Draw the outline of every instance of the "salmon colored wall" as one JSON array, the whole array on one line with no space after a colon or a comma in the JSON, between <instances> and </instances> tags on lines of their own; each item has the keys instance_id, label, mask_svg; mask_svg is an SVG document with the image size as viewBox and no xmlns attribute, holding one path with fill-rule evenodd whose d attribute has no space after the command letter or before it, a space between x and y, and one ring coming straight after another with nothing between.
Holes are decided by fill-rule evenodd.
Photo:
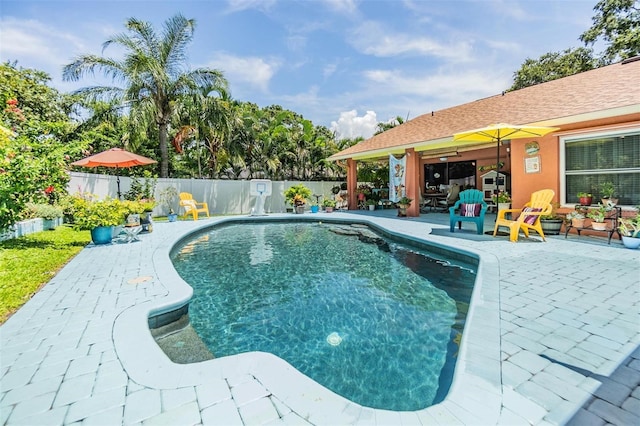
<instances>
[{"instance_id":1,"label":"salmon colored wall","mask_svg":"<svg viewBox=\"0 0 640 426\"><path fill-rule=\"evenodd\" d=\"M512 192L512 207L519 208L529 201L531 193L543 189L551 189L555 191L554 201L558 201L559 189L559 144L558 137L552 134L542 137L512 140L511 143L511 150L512 172L511 176ZM537 156L536 155L540 157L540 173L525 173L525 159ZM526 144L534 141L538 142L539 148L539 152L534 155L527 154L525 150Z\"/></svg>"}]
</instances>

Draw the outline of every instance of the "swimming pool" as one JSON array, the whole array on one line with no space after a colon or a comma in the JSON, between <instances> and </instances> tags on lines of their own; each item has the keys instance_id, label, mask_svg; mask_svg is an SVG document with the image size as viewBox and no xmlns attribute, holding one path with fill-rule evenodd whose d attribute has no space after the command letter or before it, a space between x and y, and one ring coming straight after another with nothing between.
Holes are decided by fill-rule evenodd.
<instances>
[{"instance_id":1,"label":"swimming pool","mask_svg":"<svg viewBox=\"0 0 640 426\"><path fill-rule=\"evenodd\" d=\"M361 405L392 410L417 410L441 401L449 389L459 340L475 277L474 266L382 239L364 228L314 223L281 223L275 224L230 225L216 228L185 243L173 258L177 271L195 290L190 305L190 317L192 325L216 357L251 351L270 352L286 360L303 373L337 393Z\"/></svg>"}]
</instances>

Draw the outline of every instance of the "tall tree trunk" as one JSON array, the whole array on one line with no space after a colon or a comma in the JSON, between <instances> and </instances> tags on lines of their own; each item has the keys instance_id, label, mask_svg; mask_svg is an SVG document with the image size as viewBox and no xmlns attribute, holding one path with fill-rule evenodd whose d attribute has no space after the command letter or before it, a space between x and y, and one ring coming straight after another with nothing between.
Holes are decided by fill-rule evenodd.
<instances>
[{"instance_id":1,"label":"tall tree trunk","mask_svg":"<svg viewBox=\"0 0 640 426\"><path fill-rule=\"evenodd\" d=\"M167 123L159 123L159 144L161 160L160 163L160 178L168 178L168 128Z\"/></svg>"}]
</instances>

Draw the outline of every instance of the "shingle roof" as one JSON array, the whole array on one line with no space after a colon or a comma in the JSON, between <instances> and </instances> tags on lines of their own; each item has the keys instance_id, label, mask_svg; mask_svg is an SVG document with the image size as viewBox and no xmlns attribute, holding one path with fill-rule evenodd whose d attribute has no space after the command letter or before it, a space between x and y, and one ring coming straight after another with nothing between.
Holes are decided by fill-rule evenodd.
<instances>
[{"instance_id":1,"label":"shingle roof","mask_svg":"<svg viewBox=\"0 0 640 426\"><path fill-rule=\"evenodd\" d=\"M451 138L454 133L481 127L500 122L515 124L533 124L556 125L584 121L587 114L610 111L611 115L622 114L615 109L623 108L627 113L640 113L640 56L635 61L630 60L514 91L478 100L468 103L422 115L375 136L332 156L331 159L340 159L354 157L363 157L370 151L401 151L406 147L418 145L425 142Z\"/></svg>"}]
</instances>

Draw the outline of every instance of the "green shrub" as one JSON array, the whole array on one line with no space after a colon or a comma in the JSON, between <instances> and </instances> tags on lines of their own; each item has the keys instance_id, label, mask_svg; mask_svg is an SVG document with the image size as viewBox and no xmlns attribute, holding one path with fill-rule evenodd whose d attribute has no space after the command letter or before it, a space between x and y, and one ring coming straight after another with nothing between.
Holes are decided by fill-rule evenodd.
<instances>
[{"instance_id":1,"label":"green shrub","mask_svg":"<svg viewBox=\"0 0 640 426\"><path fill-rule=\"evenodd\" d=\"M99 226L116 226L122 224L126 216L130 213L132 205L128 205L116 199L107 198L103 200L95 200L93 196L84 194L73 196L71 207L72 224L78 229L90 230Z\"/></svg>"},{"instance_id":2,"label":"green shrub","mask_svg":"<svg viewBox=\"0 0 640 426\"><path fill-rule=\"evenodd\" d=\"M284 195L287 202L292 205L298 205L306 203L306 200L312 196L312 191L303 184L301 183L292 186L285 191Z\"/></svg>"},{"instance_id":3,"label":"green shrub","mask_svg":"<svg viewBox=\"0 0 640 426\"><path fill-rule=\"evenodd\" d=\"M30 218L42 218L48 220L52 220L63 216L63 211L62 207L56 205L46 204L27 203L27 213Z\"/></svg>"}]
</instances>

